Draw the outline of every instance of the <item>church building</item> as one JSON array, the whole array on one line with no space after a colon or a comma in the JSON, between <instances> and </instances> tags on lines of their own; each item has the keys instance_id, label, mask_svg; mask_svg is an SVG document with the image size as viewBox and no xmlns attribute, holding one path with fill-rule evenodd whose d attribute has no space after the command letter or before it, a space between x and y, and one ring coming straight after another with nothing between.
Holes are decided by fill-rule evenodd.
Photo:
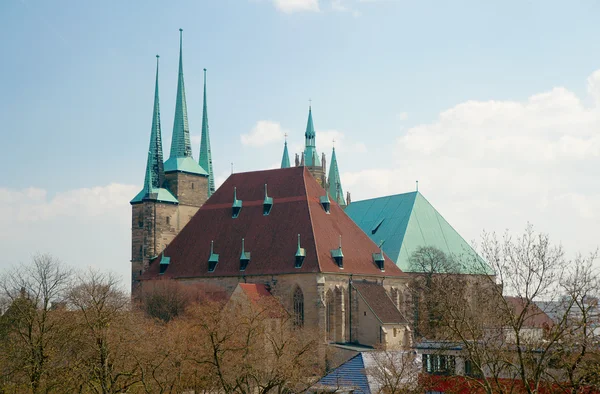
<instances>
[{"instance_id":1,"label":"church building","mask_svg":"<svg viewBox=\"0 0 600 394\"><path fill-rule=\"evenodd\" d=\"M344 196L336 154L333 147L328 174L325 154L318 155L312 110L309 106L304 152L295 155L295 166L291 166L286 140L280 169L234 173L215 191L208 120L206 74L204 69L204 95L200 155L197 162L192 156L183 71L182 33L180 28L179 69L174 123L169 159L163 160L158 81L159 64L157 55L155 95L147 163L143 188L132 200L132 295L147 281L171 280L219 287L231 296L241 284L254 285L276 297L298 325L319 329L326 341L388 347L411 345L411 332L407 309L409 272L408 257L417 247L431 244L449 253L470 247L418 192L351 203L349 193Z\"/></svg>"}]
</instances>

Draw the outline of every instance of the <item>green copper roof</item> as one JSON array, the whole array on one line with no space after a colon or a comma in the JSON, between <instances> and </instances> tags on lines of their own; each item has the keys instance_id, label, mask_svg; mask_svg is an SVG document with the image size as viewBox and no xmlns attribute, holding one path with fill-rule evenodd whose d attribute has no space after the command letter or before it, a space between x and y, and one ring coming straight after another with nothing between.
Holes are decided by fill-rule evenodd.
<instances>
[{"instance_id":1,"label":"green copper roof","mask_svg":"<svg viewBox=\"0 0 600 394\"><path fill-rule=\"evenodd\" d=\"M154 102L151 135L147 161L146 172L143 189L131 201L132 204L139 203L145 200L153 200L174 203L178 203L177 199L167 190L161 188L164 181L164 173L160 117L159 94L158 82L159 60L159 56L157 55L156 77Z\"/></svg>"},{"instance_id":2,"label":"green copper roof","mask_svg":"<svg viewBox=\"0 0 600 394\"><path fill-rule=\"evenodd\" d=\"M354 202L347 206L345 211L370 238L381 247L384 252L392 259L401 270L411 272L409 257L420 247L429 246L437 248L461 262L461 273L468 274L492 274L491 270L472 248L419 192L401 194Z\"/></svg>"},{"instance_id":3,"label":"green copper roof","mask_svg":"<svg viewBox=\"0 0 600 394\"><path fill-rule=\"evenodd\" d=\"M200 175L208 176L207 172L191 157L187 157L181 158L170 157L164 164L164 172L173 172L177 171Z\"/></svg>"},{"instance_id":4,"label":"green copper roof","mask_svg":"<svg viewBox=\"0 0 600 394\"><path fill-rule=\"evenodd\" d=\"M316 150L316 135L313 122L312 115L312 109L313 108L309 107L309 112L305 136L304 164L306 166L321 166L320 159L318 154Z\"/></svg>"},{"instance_id":5,"label":"green copper roof","mask_svg":"<svg viewBox=\"0 0 600 394\"><path fill-rule=\"evenodd\" d=\"M203 109L202 129L199 160L199 164L208 174L208 197L210 197L215 190L214 176L210 143L209 129L207 109L207 100L206 77L206 69L204 69L204 86Z\"/></svg>"},{"instance_id":6,"label":"green copper roof","mask_svg":"<svg viewBox=\"0 0 600 394\"><path fill-rule=\"evenodd\" d=\"M182 29L180 29L180 43L179 66L178 81L173 131L172 137L170 158L176 158L191 157L192 153L190 141L189 126L188 121L186 100L184 83L182 59Z\"/></svg>"},{"instance_id":7,"label":"green copper roof","mask_svg":"<svg viewBox=\"0 0 600 394\"><path fill-rule=\"evenodd\" d=\"M284 149L281 164L281 168L289 168L290 166L290 162L288 152L287 143L287 139L284 144Z\"/></svg>"},{"instance_id":8,"label":"green copper roof","mask_svg":"<svg viewBox=\"0 0 600 394\"><path fill-rule=\"evenodd\" d=\"M345 206L346 204L343 191L336 157L335 148L333 148L328 178L329 186L329 193L332 199L336 201L340 206Z\"/></svg>"}]
</instances>

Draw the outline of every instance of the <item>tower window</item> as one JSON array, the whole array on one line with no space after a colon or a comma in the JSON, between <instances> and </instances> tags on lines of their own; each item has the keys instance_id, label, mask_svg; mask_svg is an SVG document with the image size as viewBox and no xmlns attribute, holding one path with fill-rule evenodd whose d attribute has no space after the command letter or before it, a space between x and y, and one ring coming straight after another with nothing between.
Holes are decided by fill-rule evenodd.
<instances>
[{"instance_id":1,"label":"tower window","mask_svg":"<svg viewBox=\"0 0 600 394\"><path fill-rule=\"evenodd\" d=\"M194 190L194 183L191 183L191 189Z\"/></svg>"},{"instance_id":2,"label":"tower window","mask_svg":"<svg viewBox=\"0 0 600 394\"><path fill-rule=\"evenodd\" d=\"M170 218L168 215L166 218L166 224L169 225L170 225Z\"/></svg>"}]
</instances>

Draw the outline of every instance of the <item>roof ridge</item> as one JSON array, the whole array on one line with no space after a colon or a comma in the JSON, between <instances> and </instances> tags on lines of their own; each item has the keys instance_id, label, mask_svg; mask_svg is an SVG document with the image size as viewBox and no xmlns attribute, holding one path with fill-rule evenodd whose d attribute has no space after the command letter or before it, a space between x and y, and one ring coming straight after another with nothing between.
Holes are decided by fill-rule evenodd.
<instances>
[{"instance_id":1,"label":"roof ridge","mask_svg":"<svg viewBox=\"0 0 600 394\"><path fill-rule=\"evenodd\" d=\"M322 273L323 271L319 257L317 242L314 229L313 222L311 206L307 188L306 185L306 176L308 172L307 167L303 167L303 184L306 197L306 202L308 210L309 216L310 230L312 234L315 251L315 256L316 254L318 273Z\"/></svg>"},{"instance_id":2,"label":"roof ridge","mask_svg":"<svg viewBox=\"0 0 600 394\"><path fill-rule=\"evenodd\" d=\"M412 194L421 193L417 191L412 191L410 192L409 192L394 194L383 196L368 198L361 200L352 201L353 203L356 202L356 203L366 201L372 201L377 200L394 197L407 195Z\"/></svg>"},{"instance_id":3,"label":"roof ridge","mask_svg":"<svg viewBox=\"0 0 600 394\"><path fill-rule=\"evenodd\" d=\"M376 312L373 309L370 304L363 295L358 287L356 287L354 283L352 283L352 287L354 287L357 291L360 296L371 311L373 314L381 324L385 324L380 318ZM363 282L363 284L369 283L370 284L369 282Z\"/></svg>"},{"instance_id":4,"label":"roof ridge","mask_svg":"<svg viewBox=\"0 0 600 394\"><path fill-rule=\"evenodd\" d=\"M485 270L489 268L493 275L495 273L491 268L485 260L479 254L471 244L465 240L463 236L454 228L436 208L430 203L426 197L419 192L416 193L421 196L425 201L426 203L430 205L432 209L436 212L438 216L442 218L446 225L448 225L458 236L475 254L475 256L479 258L485 264L481 268ZM446 237L442 230L442 234L446 243L447 243ZM488 273L485 272L477 274L482 274L486 275ZM439 224L439 218L436 217L436 219ZM416 197L415 200L416 202Z\"/></svg>"}]
</instances>

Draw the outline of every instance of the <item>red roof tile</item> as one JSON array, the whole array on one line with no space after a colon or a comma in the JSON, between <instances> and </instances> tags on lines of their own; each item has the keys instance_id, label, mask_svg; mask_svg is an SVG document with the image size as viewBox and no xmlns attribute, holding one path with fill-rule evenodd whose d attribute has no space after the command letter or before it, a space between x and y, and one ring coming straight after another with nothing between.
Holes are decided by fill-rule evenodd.
<instances>
[{"instance_id":1,"label":"red roof tile","mask_svg":"<svg viewBox=\"0 0 600 394\"><path fill-rule=\"evenodd\" d=\"M392 323L407 324L407 320L396 307L388 295L383 286L375 283L363 282L353 282L352 285L359 293L375 314L382 323Z\"/></svg>"},{"instance_id":2,"label":"red roof tile","mask_svg":"<svg viewBox=\"0 0 600 394\"><path fill-rule=\"evenodd\" d=\"M544 312L534 303L530 302L525 313L525 318L523 322L524 327L537 328L542 328L551 327L553 323L549 316ZM520 315L526 306L526 300L519 297L504 296L505 299L510 307L512 308L514 315Z\"/></svg>"},{"instance_id":3,"label":"red roof tile","mask_svg":"<svg viewBox=\"0 0 600 394\"><path fill-rule=\"evenodd\" d=\"M400 276L405 274L386 256L384 273L373 263L372 254L380 250L370 239L343 211L336 202L331 202L330 214L326 213L320 203L320 197L325 195L325 191L303 166L282 169L232 174L166 248L164 254L170 258L170 264L163 275L159 275L160 257L155 259L141 279L145 280L158 277L177 278L318 272L346 273L385 276ZM330 250L338 247L340 234L342 236L343 270L338 267L331 256ZM298 233L301 237L301 246L307 254L300 269L294 267ZM245 251L251 253L251 259L245 271L240 271L241 238L245 238ZM233 187L237 187L237 199L244 201L241 211L237 219L232 218ZM214 253L219 254L219 260L214 272L207 272L211 241L214 241ZM268 195L273 198L273 206L269 215L263 216L264 184L268 184Z\"/></svg>"}]
</instances>

